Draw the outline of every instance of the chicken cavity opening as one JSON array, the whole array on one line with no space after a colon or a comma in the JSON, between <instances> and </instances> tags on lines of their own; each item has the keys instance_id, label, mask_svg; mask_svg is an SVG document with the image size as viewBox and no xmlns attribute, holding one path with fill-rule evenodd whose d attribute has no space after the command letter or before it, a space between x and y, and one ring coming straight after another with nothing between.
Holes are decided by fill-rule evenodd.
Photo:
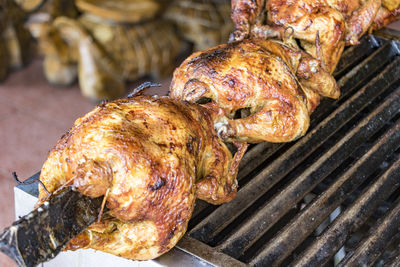
<instances>
[{"instance_id":1,"label":"chicken cavity opening","mask_svg":"<svg viewBox=\"0 0 400 267\"><path fill-rule=\"evenodd\" d=\"M206 97L202 97L200 98L195 102L198 104L203 105L209 103L213 101L211 98Z\"/></svg>"},{"instance_id":2,"label":"chicken cavity opening","mask_svg":"<svg viewBox=\"0 0 400 267\"><path fill-rule=\"evenodd\" d=\"M233 115L233 119L240 119L245 118L251 115L251 109L248 107L244 108L242 108L235 111Z\"/></svg>"}]
</instances>

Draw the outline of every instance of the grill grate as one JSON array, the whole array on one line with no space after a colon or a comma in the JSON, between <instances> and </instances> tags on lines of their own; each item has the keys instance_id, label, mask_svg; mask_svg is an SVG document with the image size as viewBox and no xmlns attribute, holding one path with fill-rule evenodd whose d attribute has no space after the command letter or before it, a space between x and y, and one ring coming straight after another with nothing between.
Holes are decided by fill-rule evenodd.
<instances>
[{"instance_id":1,"label":"grill grate","mask_svg":"<svg viewBox=\"0 0 400 267\"><path fill-rule=\"evenodd\" d=\"M354 264L393 263L400 257L398 229L400 215L400 60L399 39L399 33L387 30L375 36L364 37L360 45L348 48L344 53L335 75L343 95L337 101L324 99L313 115L310 128L307 135L295 142L283 144L264 143L252 146L243 158L238 176L240 187L235 200L217 207L198 200L187 234L177 246L215 265L236 266L272 266L276 265L319 266L332 263L336 252L344 245L346 254L339 266L354 266ZM328 216L339 209L343 212L331 224ZM382 257L388 251L387 244L396 249L388 256Z\"/></svg>"}]
</instances>

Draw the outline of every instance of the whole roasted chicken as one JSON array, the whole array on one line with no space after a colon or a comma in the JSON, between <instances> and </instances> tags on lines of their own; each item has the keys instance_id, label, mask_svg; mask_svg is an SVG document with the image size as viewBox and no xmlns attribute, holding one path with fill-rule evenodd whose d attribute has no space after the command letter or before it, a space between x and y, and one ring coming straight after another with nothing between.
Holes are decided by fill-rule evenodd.
<instances>
[{"instance_id":1,"label":"whole roasted chicken","mask_svg":"<svg viewBox=\"0 0 400 267\"><path fill-rule=\"evenodd\" d=\"M103 215L101 221L92 225L68 244L67 249L92 248L131 259L144 260L155 258L172 248L184 234L193 210L195 199L199 198L214 204L220 204L230 200L235 196L237 188L236 176L239 162L245 151L246 145L237 143L238 149L234 157L214 131L212 110L196 104L181 102L164 97L139 96L108 103L99 106L83 117L78 119L71 130L65 134L52 150L41 171L40 179L50 193L66 185L71 185L83 194L92 197L104 196L109 211ZM46 200L46 193L40 189L39 199Z\"/></svg>"},{"instance_id":2,"label":"whole roasted chicken","mask_svg":"<svg viewBox=\"0 0 400 267\"><path fill-rule=\"evenodd\" d=\"M302 136L308 129L310 115L319 103L321 96L339 98L340 92L333 77L325 70L320 61L301 51L294 49L275 41L255 39L220 45L205 51L192 54L175 70L170 88L171 97L181 100L200 103L215 109L218 113L215 123L215 127L219 135L228 140L237 140L255 143L264 141L275 142L287 142Z\"/></svg>"},{"instance_id":3,"label":"whole roasted chicken","mask_svg":"<svg viewBox=\"0 0 400 267\"><path fill-rule=\"evenodd\" d=\"M262 37L266 38L271 37L277 37L282 40L285 40L293 38L298 39L302 48L313 56L322 60L328 71L332 72L338 62L345 45L353 45L358 43L358 39L366 32L373 22L378 11L381 6L381 0L316 0L318 1L304 0L297 1L289 0L232 0L232 18L235 24L236 29L230 38L233 40L241 40L249 36Z\"/></svg>"}]
</instances>

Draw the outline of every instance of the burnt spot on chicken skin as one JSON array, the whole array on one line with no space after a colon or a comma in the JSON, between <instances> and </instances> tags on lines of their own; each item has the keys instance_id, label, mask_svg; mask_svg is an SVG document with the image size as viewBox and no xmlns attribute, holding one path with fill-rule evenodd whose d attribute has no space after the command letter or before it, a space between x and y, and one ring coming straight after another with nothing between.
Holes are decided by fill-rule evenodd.
<instances>
[{"instance_id":1,"label":"burnt spot on chicken skin","mask_svg":"<svg viewBox=\"0 0 400 267\"><path fill-rule=\"evenodd\" d=\"M149 190L154 191L160 189L162 187L166 184L166 179L159 177L158 176L156 183L152 185L149 186Z\"/></svg>"},{"instance_id":2,"label":"burnt spot on chicken skin","mask_svg":"<svg viewBox=\"0 0 400 267\"><path fill-rule=\"evenodd\" d=\"M195 141L195 138L191 135L189 135L189 140L186 145L189 152L189 153L193 153L194 151L194 147L193 145Z\"/></svg>"}]
</instances>

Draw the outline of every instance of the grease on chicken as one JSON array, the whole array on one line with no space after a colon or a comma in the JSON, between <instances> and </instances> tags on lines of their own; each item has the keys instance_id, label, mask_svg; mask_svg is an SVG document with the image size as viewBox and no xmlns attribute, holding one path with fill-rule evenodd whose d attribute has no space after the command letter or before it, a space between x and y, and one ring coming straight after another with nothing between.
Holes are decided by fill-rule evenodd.
<instances>
[{"instance_id":1,"label":"grease on chicken","mask_svg":"<svg viewBox=\"0 0 400 267\"><path fill-rule=\"evenodd\" d=\"M143 260L155 258L172 248L184 234L193 210L196 197L214 204L220 204L230 200L235 196L237 189L236 175L239 162L245 151L247 145L238 143L238 150L234 157L213 129L212 111L199 105L175 101L165 97L147 97L143 96L120 100L101 105L75 122L74 126L53 148L41 171L40 179L49 191L53 192L65 184L72 184L80 192L91 197L106 196L108 210L99 223L95 223L69 243L67 249L93 248L130 259ZM43 200L45 193L41 188L39 198Z\"/></svg>"}]
</instances>

